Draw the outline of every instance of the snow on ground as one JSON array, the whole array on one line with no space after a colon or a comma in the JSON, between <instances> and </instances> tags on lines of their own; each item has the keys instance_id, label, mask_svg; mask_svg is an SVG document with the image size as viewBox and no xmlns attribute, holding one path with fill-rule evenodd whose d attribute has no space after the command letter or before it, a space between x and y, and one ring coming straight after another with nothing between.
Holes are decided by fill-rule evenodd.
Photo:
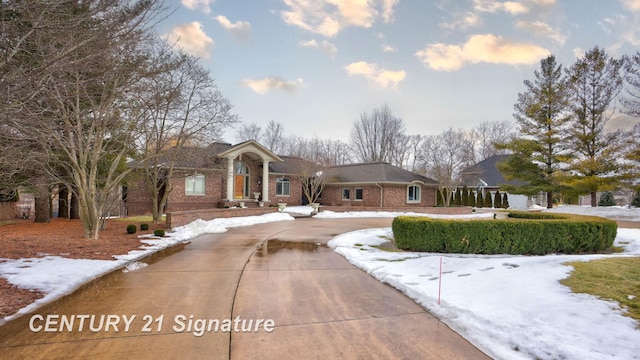
<instances>
[{"instance_id":1,"label":"snow on ground","mask_svg":"<svg viewBox=\"0 0 640 360\"><path fill-rule=\"evenodd\" d=\"M4 277L11 284L27 289L39 290L45 293L44 297L22 309L17 313L0 320L0 325L23 314L27 313L44 304L48 303L74 291L82 285L109 272L121 268L125 271L133 271L146 265L137 261L156 252L181 242L185 242L207 233L221 233L232 227L245 226L269 222L293 220L291 215L284 213L272 213L259 216L217 219L208 221L198 220L183 226L174 228L172 232L168 232L166 237L162 238L145 235L145 239L140 242L146 244L142 249L132 251L125 255L115 256L114 260L69 259L57 256L47 256L40 258L6 259L0 258L0 276Z\"/></svg>"},{"instance_id":2,"label":"snow on ground","mask_svg":"<svg viewBox=\"0 0 640 360\"><path fill-rule=\"evenodd\" d=\"M499 359L640 359L640 323L624 315L617 303L602 300L590 295L573 293L558 281L571 275L572 267L563 264L573 261L588 261L603 258L640 255L640 229L619 229L615 244L625 248L624 253L613 255L488 256L400 252L388 252L372 247L383 243L394 236L390 228L363 230L341 235L330 241L329 245L355 265L361 268L379 280L395 287L426 308L456 331L493 357ZM640 209L583 208L566 206L550 211L586 214L640 221ZM628 294L639 299L640 294ZM439 268L442 260L442 276Z\"/></svg>"},{"instance_id":3,"label":"snow on ground","mask_svg":"<svg viewBox=\"0 0 640 360\"><path fill-rule=\"evenodd\" d=\"M588 261L602 258L640 255L640 229L619 229L615 244L625 248L624 253L612 255L484 256L382 251L372 246L384 243L393 236L390 228L365 230L339 235L328 244L351 262L381 281L398 288L491 356L500 359L640 359L640 324L624 315L617 303L600 300L590 295L572 293L558 281L568 276L573 268L564 264L571 261ZM47 295L36 303L20 310L20 314L75 290L80 285L107 272L123 267L127 272L145 266L136 261L148 254L206 233L223 232L229 227L243 226L272 221L293 220L290 214L311 214L311 207L286 207L284 212L254 217L219 219L208 221L199 220L176 229L165 238L151 238L144 240L146 247L111 261L66 259L54 256L18 260L0 259L0 274L11 283L22 287L44 291ZM600 208L566 206L544 211L586 214L630 221L640 221L640 209ZM353 212L339 213L323 211L315 218L372 217L394 217L405 213L387 212ZM461 216L413 214L441 218L445 217L470 218L493 217L490 212ZM0 320L1 324L18 315ZM640 294L628 294L639 299ZM440 277L440 261L442 261L442 273Z\"/></svg>"}]
</instances>

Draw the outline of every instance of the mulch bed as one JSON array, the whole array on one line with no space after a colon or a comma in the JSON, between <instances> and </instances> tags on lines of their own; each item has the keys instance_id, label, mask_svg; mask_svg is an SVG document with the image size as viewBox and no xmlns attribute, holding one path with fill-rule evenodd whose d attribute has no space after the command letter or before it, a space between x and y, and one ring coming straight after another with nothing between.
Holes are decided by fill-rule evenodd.
<instances>
[{"instance_id":1,"label":"mulch bed","mask_svg":"<svg viewBox=\"0 0 640 360\"><path fill-rule=\"evenodd\" d=\"M122 255L139 248L142 244L137 236L145 234L152 234L155 229L164 228L164 224L150 224L150 229L146 231L138 231L134 234L127 234L126 227L130 224L136 224L139 228L140 222L130 222L109 220L105 230L101 231L98 240L84 239L81 220L57 218L48 223L35 223L31 220L21 220L15 223L0 226L0 263L5 259L37 258L49 255L78 259L92 259L113 260L113 255ZM23 307L45 296L41 292L25 289L21 289L8 283L4 278L0 277L0 318L13 314Z\"/></svg>"}]
</instances>

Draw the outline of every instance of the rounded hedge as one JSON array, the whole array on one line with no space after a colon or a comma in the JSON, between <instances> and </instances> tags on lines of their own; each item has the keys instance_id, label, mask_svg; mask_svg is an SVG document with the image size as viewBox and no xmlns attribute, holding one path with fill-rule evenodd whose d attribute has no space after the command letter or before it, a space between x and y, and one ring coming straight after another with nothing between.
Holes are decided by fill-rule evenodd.
<instances>
[{"instance_id":1,"label":"rounded hedge","mask_svg":"<svg viewBox=\"0 0 640 360\"><path fill-rule=\"evenodd\" d=\"M402 216L395 218L392 225L396 246L401 249L413 251L444 253L535 255L541 255L554 253L573 254L601 252L611 247L617 232L617 225L615 221L597 217L560 214L517 212L509 212L509 220L457 220Z\"/></svg>"},{"instance_id":2,"label":"rounded hedge","mask_svg":"<svg viewBox=\"0 0 640 360\"><path fill-rule=\"evenodd\" d=\"M136 233L137 229L136 225L132 224L131 224L126 227L126 230L128 234L132 234Z\"/></svg>"}]
</instances>

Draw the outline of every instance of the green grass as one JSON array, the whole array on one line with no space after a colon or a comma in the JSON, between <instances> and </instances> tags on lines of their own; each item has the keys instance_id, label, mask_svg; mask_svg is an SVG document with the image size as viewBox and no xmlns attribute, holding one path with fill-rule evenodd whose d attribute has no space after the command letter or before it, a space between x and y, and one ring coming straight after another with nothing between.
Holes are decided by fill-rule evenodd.
<instances>
[{"instance_id":1,"label":"green grass","mask_svg":"<svg viewBox=\"0 0 640 360\"><path fill-rule=\"evenodd\" d=\"M632 257L628 258L614 258L584 262L572 262L566 264L574 267L574 270L569 278L560 281L562 284L571 288L574 293L585 293L593 295L605 300L613 300L619 303L621 307L627 311L625 315L640 321L640 257Z\"/></svg>"}]
</instances>

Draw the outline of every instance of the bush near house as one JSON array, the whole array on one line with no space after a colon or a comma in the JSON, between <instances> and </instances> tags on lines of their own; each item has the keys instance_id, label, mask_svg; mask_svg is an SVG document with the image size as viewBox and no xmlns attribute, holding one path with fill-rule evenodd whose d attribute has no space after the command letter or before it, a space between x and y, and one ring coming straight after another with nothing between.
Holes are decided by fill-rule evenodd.
<instances>
[{"instance_id":1,"label":"bush near house","mask_svg":"<svg viewBox=\"0 0 640 360\"><path fill-rule=\"evenodd\" d=\"M598 203L598 206L614 206L616 205L614 197L612 193L610 192L605 192L601 197Z\"/></svg>"},{"instance_id":2,"label":"bush near house","mask_svg":"<svg viewBox=\"0 0 640 360\"><path fill-rule=\"evenodd\" d=\"M405 250L427 252L482 254L542 255L554 253L575 254L601 252L611 247L616 236L617 226L615 221L602 218L564 214L553 214L518 212L509 212L509 220L471 220L467 221L434 219L419 217L400 216L395 218L392 225L396 247Z\"/></svg>"}]
</instances>

